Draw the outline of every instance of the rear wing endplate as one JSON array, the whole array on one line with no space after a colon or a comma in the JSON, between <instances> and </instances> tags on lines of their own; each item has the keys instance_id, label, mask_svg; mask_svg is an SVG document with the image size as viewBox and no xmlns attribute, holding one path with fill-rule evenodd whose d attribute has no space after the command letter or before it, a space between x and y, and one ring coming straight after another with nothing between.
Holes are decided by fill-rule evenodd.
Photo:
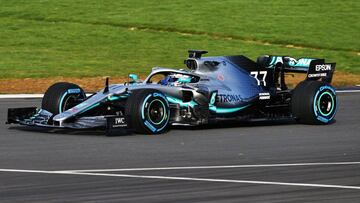
<instances>
[{"instance_id":1,"label":"rear wing endplate","mask_svg":"<svg viewBox=\"0 0 360 203\"><path fill-rule=\"evenodd\" d=\"M321 79L321 80L326 82L331 83L334 71L335 71L336 63L325 63L325 60L323 59L319 59L317 60L313 60L310 64L309 68L307 72L307 80L317 80Z\"/></svg>"}]
</instances>

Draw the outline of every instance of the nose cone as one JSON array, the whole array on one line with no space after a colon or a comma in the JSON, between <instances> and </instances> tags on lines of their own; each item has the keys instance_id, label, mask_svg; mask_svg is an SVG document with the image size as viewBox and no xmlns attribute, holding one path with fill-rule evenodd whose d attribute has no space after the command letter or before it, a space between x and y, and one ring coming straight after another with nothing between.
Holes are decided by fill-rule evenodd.
<instances>
[{"instance_id":1,"label":"nose cone","mask_svg":"<svg viewBox=\"0 0 360 203\"><path fill-rule=\"evenodd\" d=\"M125 92L126 88L124 85L110 85L109 87L109 91L105 92L105 94L103 90L98 92L83 102L79 104L74 107L67 110L55 116L54 116L53 120L56 121L64 121L70 118L90 110L100 105L101 102L110 98L115 95L119 95Z\"/></svg>"}]
</instances>

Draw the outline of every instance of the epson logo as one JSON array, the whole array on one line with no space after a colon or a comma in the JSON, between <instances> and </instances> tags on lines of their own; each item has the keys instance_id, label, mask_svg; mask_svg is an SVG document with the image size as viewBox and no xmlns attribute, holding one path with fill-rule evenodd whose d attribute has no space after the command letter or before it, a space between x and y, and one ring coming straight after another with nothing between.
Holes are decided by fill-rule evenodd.
<instances>
[{"instance_id":1,"label":"epson logo","mask_svg":"<svg viewBox=\"0 0 360 203\"><path fill-rule=\"evenodd\" d=\"M320 65L316 65L315 68L316 71L326 71L331 70L331 65L329 64L324 64Z\"/></svg>"}]
</instances>

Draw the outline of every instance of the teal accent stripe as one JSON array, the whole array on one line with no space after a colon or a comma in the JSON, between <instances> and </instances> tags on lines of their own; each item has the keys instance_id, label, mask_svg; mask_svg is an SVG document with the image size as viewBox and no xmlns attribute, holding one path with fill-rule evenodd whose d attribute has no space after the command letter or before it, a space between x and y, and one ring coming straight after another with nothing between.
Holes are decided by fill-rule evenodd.
<instances>
[{"instance_id":1,"label":"teal accent stripe","mask_svg":"<svg viewBox=\"0 0 360 203\"><path fill-rule=\"evenodd\" d=\"M209 108L210 110L220 114L231 113L233 113L244 109L250 106L250 104L240 107L232 108L218 108L214 106L210 106Z\"/></svg>"},{"instance_id":2,"label":"teal accent stripe","mask_svg":"<svg viewBox=\"0 0 360 203\"><path fill-rule=\"evenodd\" d=\"M121 99L128 98L128 95L124 95L116 96L113 95L108 97L108 101L112 101Z\"/></svg>"},{"instance_id":3,"label":"teal accent stripe","mask_svg":"<svg viewBox=\"0 0 360 203\"><path fill-rule=\"evenodd\" d=\"M189 107L189 106L193 108L194 106L198 105L195 101L185 102L182 101L182 100L169 96L166 97L169 102L172 103L178 104L182 107Z\"/></svg>"}]
</instances>

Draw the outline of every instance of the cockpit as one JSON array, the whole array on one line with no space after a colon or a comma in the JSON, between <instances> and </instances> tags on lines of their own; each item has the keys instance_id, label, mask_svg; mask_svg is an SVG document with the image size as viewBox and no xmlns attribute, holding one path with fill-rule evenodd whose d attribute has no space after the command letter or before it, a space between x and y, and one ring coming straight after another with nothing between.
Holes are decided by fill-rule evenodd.
<instances>
[{"instance_id":1,"label":"cockpit","mask_svg":"<svg viewBox=\"0 0 360 203\"><path fill-rule=\"evenodd\" d=\"M149 84L158 84L168 86L178 86L189 83L196 83L201 79L199 78L201 77L190 74L189 74L182 72L177 72L166 71L162 72L159 72L152 75L148 78L147 77L146 83Z\"/></svg>"}]
</instances>

